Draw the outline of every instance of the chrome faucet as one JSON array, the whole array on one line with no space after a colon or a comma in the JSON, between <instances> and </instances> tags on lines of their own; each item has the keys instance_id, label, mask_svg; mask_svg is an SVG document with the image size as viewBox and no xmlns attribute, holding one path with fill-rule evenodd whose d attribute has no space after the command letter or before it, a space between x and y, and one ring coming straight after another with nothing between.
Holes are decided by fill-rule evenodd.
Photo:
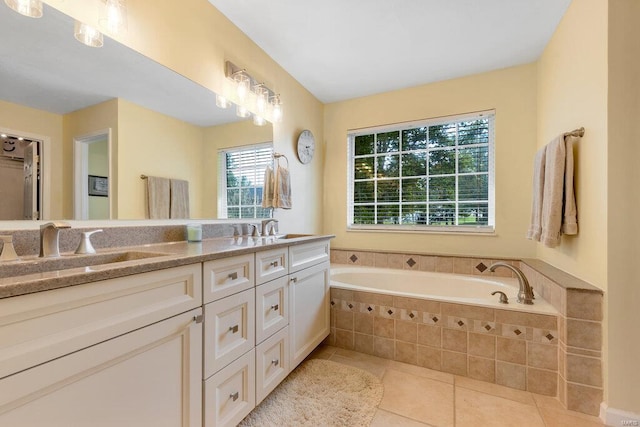
<instances>
[{"instance_id":1,"label":"chrome faucet","mask_svg":"<svg viewBox=\"0 0 640 427\"><path fill-rule=\"evenodd\" d=\"M513 271L516 275L518 279L519 283L519 291L517 297L517 302L519 303L532 305L534 297L533 290L530 285L527 279L522 271L516 267L510 264L503 262L496 262L489 267L489 271L494 272L496 268L500 267L504 267L509 269Z\"/></svg>"},{"instance_id":2,"label":"chrome faucet","mask_svg":"<svg viewBox=\"0 0 640 427\"><path fill-rule=\"evenodd\" d=\"M70 224L60 221L46 223L40 226L40 252L39 257L60 257L59 246L59 229L71 228Z\"/></svg>"},{"instance_id":3,"label":"chrome faucet","mask_svg":"<svg viewBox=\"0 0 640 427\"><path fill-rule=\"evenodd\" d=\"M261 221L262 228L261 235L264 236L270 235L274 236L276 234L275 231L275 227L277 223L278 225L278 220L271 218L269 219L265 219ZM271 231L268 235L267 232L269 225L271 225Z\"/></svg>"},{"instance_id":4,"label":"chrome faucet","mask_svg":"<svg viewBox=\"0 0 640 427\"><path fill-rule=\"evenodd\" d=\"M20 260L16 253L13 244L13 235L0 235L0 239L3 243L2 249L0 253L0 262L5 261L15 261Z\"/></svg>"}]
</instances>

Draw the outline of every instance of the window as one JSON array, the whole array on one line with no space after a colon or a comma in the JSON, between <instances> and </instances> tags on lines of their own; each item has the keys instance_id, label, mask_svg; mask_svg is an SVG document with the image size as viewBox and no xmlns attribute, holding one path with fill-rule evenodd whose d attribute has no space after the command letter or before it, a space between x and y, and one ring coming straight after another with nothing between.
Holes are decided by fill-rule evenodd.
<instances>
[{"instance_id":1,"label":"window","mask_svg":"<svg viewBox=\"0 0 640 427\"><path fill-rule=\"evenodd\" d=\"M273 149L271 143L221 150L219 154L219 208L220 216L224 218L270 218L270 208L262 208L262 196L265 170L267 166L272 164L272 157Z\"/></svg>"},{"instance_id":2,"label":"window","mask_svg":"<svg viewBox=\"0 0 640 427\"><path fill-rule=\"evenodd\" d=\"M492 232L494 227L493 166L494 127L494 111L490 111L356 131L349 134L349 212L348 225L350 229L377 229Z\"/></svg>"}]
</instances>

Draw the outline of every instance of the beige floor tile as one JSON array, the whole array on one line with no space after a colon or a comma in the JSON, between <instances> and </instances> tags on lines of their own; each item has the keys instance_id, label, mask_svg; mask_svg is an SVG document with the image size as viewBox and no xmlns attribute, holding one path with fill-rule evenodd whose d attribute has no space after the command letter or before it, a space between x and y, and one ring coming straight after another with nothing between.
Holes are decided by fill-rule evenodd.
<instances>
[{"instance_id":1,"label":"beige floor tile","mask_svg":"<svg viewBox=\"0 0 640 427\"><path fill-rule=\"evenodd\" d=\"M387 369L393 369L407 373L448 383L453 384L454 380L454 376L451 374L430 369L418 366L400 362L394 361L390 361Z\"/></svg>"},{"instance_id":2,"label":"beige floor tile","mask_svg":"<svg viewBox=\"0 0 640 427\"><path fill-rule=\"evenodd\" d=\"M463 388L477 391L511 400L529 405L535 406L535 402L531 393L524 391L514 389L496 384L476 380L465 377L455 376L455 383L456 389Z\"/></svg>"},{"instance_id":3,"label":"beige floor tile","mask_svg":"<svg viewBox=\"0 0 640 427\"><path fill-rule=\"evenodd\" d=\"M547 427L573 427L577 426L584 427L601 427L604 425L599 418L562 409L555 409L544 407L539 408L539 409L546 426Z\"/></svg>"},{"instance_id":4,"label":"beige floor tile","mask_svg":"<svg viewBox=\"0 0 640 427\"><path fill-rule=\"evenodd\" d=\"M531 393L532 397L533 397L536 404L539 408L547 408L561 410L565 410L559 400L555 397L540 395L535 393Z\"/></svg>"},{"instance_id":5,"label":"beige floor tile","mask_svg":"<svg viewBox=\"0 0 640 427\"><path fill-rule=\"evenodd\" d=\"M319 345L306 359L328 359L336 352L337 348L332 346L326 345Z\"/></svg>"},{"instance_id":6,"label":"beige floor tile","mask_svg":"<svg viewBox=\"0 0 640 427\"><path fill-rule=\"evenodd\" d=\"M530 405L468 389L458 387L455 393L455 422L457 427L472 427L485 426L500 427L504 426L525 427L544 427L544 423L540 415L536 406Z\"/></svg>"},{"instance_id":7,"label":"beige floor tile","mask_svg":"<svg viewBox=\"0 0 640 427\"><path fill-rule=\"evenodd\" d=\"M394 426L401 427L421 427L428 426L428 424L421 423L401 416L393 413L378 409L369 427L390 427Z\"/></svg>"},{"instance_id":8,"label":"beige floor tile","mask_svg":"<svg viewBox=\"0 0 640 427\"><path fill-rule=\"evenodd\" d=\"M386 369L385 365L381 365L377 363L365 360L353 358L345 357L335 354L330 358L331 361L354 367L367 371L381 379L385 373Z\"/></svg>"},{"instance_id":9,"label":"beige floor tile","mask_svg":"<svg viewBox=\"0 0 640 427\"><path fill-rule=\"evenodd\" d=\"M418 421L440 427L454 426L453 413L453 389L452 385L392 369L388 369L383 379L384 391L383 399L378 408Z\"/></svg>"},{"instance_id":10,"label":"beige floor tile","mask_svg":"<svg viewBox=\"0 0 640 427\"><path fill-rule=\"evenodd\" d=\"M381 365L387 366L390 360L359 352L340 348L336 348L335 355L338 356L369 362Z\"/></svg>"}]
</instances>

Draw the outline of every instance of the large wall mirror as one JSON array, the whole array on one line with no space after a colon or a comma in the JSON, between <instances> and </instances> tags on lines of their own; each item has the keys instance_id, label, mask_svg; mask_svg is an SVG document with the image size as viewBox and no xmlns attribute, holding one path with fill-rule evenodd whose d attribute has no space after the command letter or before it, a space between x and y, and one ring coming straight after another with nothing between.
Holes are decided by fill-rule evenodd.
<instances>
[{"instance_id":1,"label":"large wall mirror","mask_svg":"<svg viewBox=\"0 0 640 427\"><path fill-rule=\"evenodd\" d=\"M0 44L0 131L3 147L0 157L0 220L21 219L146 219L146 184L141 175L181 179L189 182L191 218L212 218L217 216L217 188L218 150L225 148L271 142L273 137L272 125L256 126L249 120L237 117L234 108L222 109L215 106L215 93L105 36L103 48L90 48L76 41L73 35L74 20L53 8L45 5L44 16L39 19L25 18L0 3L0 27L4 35Z\"/></svg>"}]
</instances>

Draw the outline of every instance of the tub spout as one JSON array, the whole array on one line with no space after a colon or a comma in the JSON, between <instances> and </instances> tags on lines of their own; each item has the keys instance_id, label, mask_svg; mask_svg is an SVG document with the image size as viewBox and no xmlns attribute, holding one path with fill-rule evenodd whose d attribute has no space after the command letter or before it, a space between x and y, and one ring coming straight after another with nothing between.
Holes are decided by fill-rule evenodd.
<instances>
[{"instance_id":1,"label":"tub spout","mask_svg":"<svg viewBox=\"0 0 640 427\"><path fill-rule=\"evenodd\" d=\"M517 302L519 303L532 305L534 300L533 290L523 272L518 268L510 264L502 262L496 262L489 267L489 271L494 272L496 268L501 267L507 268L513 271L516 275L518 279L519 283L519 291L517 297Z\"/></svg>"}]
</instances>

